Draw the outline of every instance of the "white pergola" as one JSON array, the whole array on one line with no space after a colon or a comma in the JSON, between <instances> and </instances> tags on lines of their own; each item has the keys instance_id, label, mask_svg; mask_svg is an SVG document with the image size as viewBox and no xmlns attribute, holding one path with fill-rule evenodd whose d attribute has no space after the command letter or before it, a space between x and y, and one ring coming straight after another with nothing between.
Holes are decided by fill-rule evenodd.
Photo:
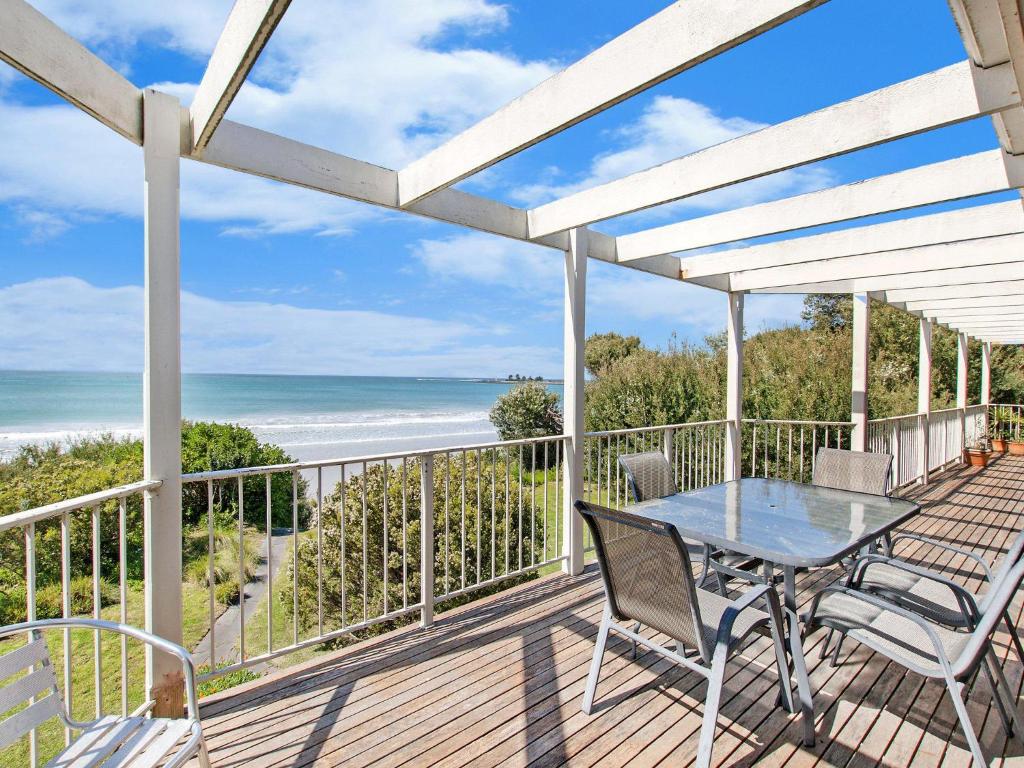
<instances>
[{"instance_id":1,"label":"white pergola","mask_svg":"<svg viewBox=\"0 0 1024 768\"><path fill-rule=\"evenodd\" d=\"M982 402L988 402L991 344L1024 343L1024 208L1020 199L709 253L701 249L1024 187L1024 108L1024 37L1017 0L948 0L968 53L966 60L527 210L452 188L453 184L655 85L821 5L826 0L681 0L662 10L400 170L388 169L224 119L226 112L289 4L289 0L237 0L190 106L163 92L139 89L23 0L0 0L0 58L145 150L145 477L164 482L145 502L145 535L152 549L169 556L147 560L147 628L169 639L181 639L180 576L172 567L181 545L180 480L179 166L181 157L551 248L565 253L565 388L567 569L582 571L582 527L570 503L581 494L583 351L587 257L725 292L728 306L727 478L738 476L741 409L743 306L745 293L845 293L854 295L853 447L866 448L869 296L901 308L920 317L921 363L919 411L930 411L931 327L942 324L959 333L958 407L966 407L967 337L984 341ZM1001 148L800 195L613 237L587 227L614 217L983 116L991 116ZM154 655L147 662L147 684L161 708L175 697L174 664Z\"/></svg>"}]
</instances>

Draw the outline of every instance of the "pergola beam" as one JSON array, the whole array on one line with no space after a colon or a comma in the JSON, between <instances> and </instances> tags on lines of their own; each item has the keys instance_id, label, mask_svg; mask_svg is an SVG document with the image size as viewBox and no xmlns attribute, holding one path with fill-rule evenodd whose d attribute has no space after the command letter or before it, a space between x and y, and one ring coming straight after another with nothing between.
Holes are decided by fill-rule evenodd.
<instances>
[{"instance_id":1,"label":"pergola beam","mask_svg":"<svg viewBox=\"0 0 1024 768\"><path fill-rule=\"evenodd\" d=\"M914 311L927 312L931 311L942 312L950 312L971 311L981 308L989 308L1024 307L1024 288L1014 295L962 298L963 297L902 302L906 311Z\"/></svg>"},{"instance_id":2,"label":"pergola beam","mask_svg":"<svg viewBox=\"0 0 1024 768\"><path fill-rule=\"evenodd\" d=\"M0 0L0 59L55 93L136 144L142 144L142 92L130 82L23 0Z\"/></svg>"},{"instance_id":3,"label":"pergola beam","mask_svg":"<svg viewBox=\"0 0 1024 768\"><path fill-rule=\"evenodd\" d=\"M684 279L769 268L786 265L797 265L888 251L904 251L915 248L1024 232L1024 207L1020 200L1015 200L825 233L749 247L681 258L680 266Z\"/></svg>"},{"instance_id":4,"label":"pergola beam","mask_svg":"<svg viewBox=\"0 0 1024 768\"><path fill-rule=\"evenodd\" d=\"M921 287L901 289L894 288L886 289L880 298L891 304L956 299L976 300L980 298L1011 296L1024 296L1024 279L1019 280L1010 280L1000 283L974 284L967 284L956 287Z\"/></svg>"},{"instance_id":5,"label":"pergola beam","mask_svg":"<svg viewBox=\"0 0 1024 768\"><path fill-rule=\"evenodd\" d=\"M189 109L193 152L201 154L207 145L292 0L236 0L227 20Z\"/></svg>"},{"instance_id":6,"label":"pergola beam","mask_svg":"<svg viewBox=\"0 0 1024 768\"><path fill-rule=\"evenodd\" d=\"M202 156L191 159L395 210L399 209L397 172L231 121L224 120ZM526 211L491 199L452 189L444 190L403 210L429 218L472 228L517 240L528 241ZM629 264L642 271L675 279L679 276L678 259L670 255ZM591 230L587 239L590 257L609 262L616 262L614 238ZM564 251L568 246L568 237L564 232L530 242Z\"/></svg>"},{"instance_id":7,"label":"pergola beam","mask_svg":"<svg viewBox=\"0 0 1024 768\"><path fill-rule=\"evenodd\" d=\"M532 238L599 221L842 154L1008 109L1020 104L1020 95L1009 63L982 70L968 60L763 129L537 207L528 214Z\"/></svg>"},{"instance_id":8,"label":"pergola beam","mask_svg":"<svg viewBox=\"0 0 1024 768\"><path fill-rule=\"evenodd\" d=\"M983 291L980 295L987 295L991 285L1008 281L1024 281L1024 263L1018 261L1006 264L989 264L960 268L895 274L872 277L843 279L828 278L796 284L749 290L754 293L826 293L883 292L907 289L942 287ZM984 289L974 285L972 289L971 284L985 284Z\"/></svg>"},{"instance_id":9,"label":"pergola beam","mask_svg":"<svg viewBox=\"0 0 1024 768\"><path fill-rule=\"evenodd\" d=\"M1024 186L1024 157L1013 156L996 149L805 194L700 217L617 237L619 261L624 261L706 247L775 234L1003 191Z\"/></svg>"},{"instance_id":10,"label":"pergola beam","mask_svg":"<svg viewBox=\"0 0 1024 768\"><path fill-rule=\"evenodd\" d=\"M756 4L742 0L689 0L676 2L579 60L400 171L400 202L403 207L469 176L720 53L730 49L821 4L825 0L759 0Z\"/></svg>"},{"instance_id":11,"label":"pergola beam","mask_svg":"<svg viewBox=\"0 0 1024 768\"><path fill-rule=\"evenodd\" d=\"M809 262L735 272L730 274L730 289L746 291L784 287L803 282L819 282L882 278L886 276L914 278L983 265L1020 265L1024 239L1024 234L1011 234L1001 236L840 257ZM879 290L874 287L862 290Z\"/></svg>"}]
</instances>

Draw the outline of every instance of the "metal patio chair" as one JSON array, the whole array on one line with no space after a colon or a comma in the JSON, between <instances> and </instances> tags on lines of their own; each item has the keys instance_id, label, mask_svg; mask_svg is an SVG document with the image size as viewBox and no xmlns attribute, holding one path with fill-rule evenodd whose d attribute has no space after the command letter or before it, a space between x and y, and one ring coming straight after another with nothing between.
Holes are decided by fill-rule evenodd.
<instances>
[{"instance_id":1,"label":"metal patio chair","mask_svg":"<svg viewBox=\"0 0 1024 768\"><path fill-rule=\"evenodd\" d=\"M980 671L984 671L993 691L993 697L1008 733L1020 736L1024 733L1016 708L1016 699L1006 680L992 645L992 636L1024 578L1024 559L1020 559L991 586L991 599L970 632L956 631L879 597L844 585L832 585L815 596L806 624L808 633L820 625L852 638L907 669L930 678L943 680L952 698L955 710L975 763L980 767L987 765L971 723L963 696L964 687Z\"/></svg>"},{"instance_id":2,"label":"metal patio chair","mask_svg":"<svg viewBox=\"0 0 1024 768\"><path fill-rule=\"evenodd\" d=\"M30 632L32 640L0 657L0 680L19 676L0 690L0 714L9 713L0 723L0 750L5 749L46 722L56 718L66 727L78 732L78 736L48 764L48 768L97 768L105 764L122 768L178 768L195 755L203 768L211 768L199 720L194 667L189 653L182 647L135 628L107 621L79 618L34 621L0 627L0 639ZM72 719L62 698L46 643L41 631L54 628L82 628L113 632L133 638L180 659L183 667L187 700L187 715L182 718L161 718L106 716L87 722L77 722Z\"/></svg>"},{"instance_id":3,"label":"metal patio chair","mask_svg":"<svg viewBox=\"0 0 1024 768\"><path fill-rule=\"evenodd\" d=\"M978 553L916 534L904 533L893 538L892 546L896 547L901 541L915 541L940 550L968 558L982 568L983 586L975 593L938 570L923 567L892 556L872 553L861 557L851 570L847 582L848 587L874 594L945 626L970 629L976 625L981 615L988 609L994 594L994 587L1024 555L1024 530L1014 537L1006 553L990 566ZM1024 664L1024 648L1008 611L1004 611L1003 620L1019 660Z\"/></svg>"},{"instance_id":4,"label":"metal patio chair","mask_svg":"<svg viewBox=\"0 0 1024 768\"><path fill-rule=\"evenodd\" d=\"M625 473L629 491L635 502L667 497L679 493L672 468L667 458L659 451L620 455L618 460ZM721 595L727 595L726 575L758 583L762 580L755 575L746 573L743 568L758 565L757 560L721 549L713 549L709 544L683 539L691 558L701 561L701 571L696 583L701 587L714 572Z\"/></svg>"},{"instance_id":5,"label":"metal patio chair","mask_svg":"<svg viewBox=\"0 0 1024 768\"><path fill-rule=\"evenodd\" d=\"M812 478L812 484L819 486L854 492L886 496L889 492L890 469L894 458L890 454L853 451L823 447L819 449L816 455Z\"/></svg>"},{"instance_id":6,"label":"metal patio chair","mask_svg":"<svg viewBox=\"0 0 1024 768\"><path fill-rule=\"evenodd\" d=\"M591 714L609 631L614 631L709 679L696 765L706 768L710 763L726 663L741 647L752 632L769 633L774 644L782 702L790 712L794 710L778 595L770 585L755 586L735 601L695 586L687 548L674 526L578 500L575 505L591 530L605 590L606 601L582 705L583 713ZM637 622L673 639L677 645L674 651L636 633L620 622ZM757 607L756 603L766 604L767 610ZM695 655L684 655L689 648Z\"/></svg>"}]
</instances>

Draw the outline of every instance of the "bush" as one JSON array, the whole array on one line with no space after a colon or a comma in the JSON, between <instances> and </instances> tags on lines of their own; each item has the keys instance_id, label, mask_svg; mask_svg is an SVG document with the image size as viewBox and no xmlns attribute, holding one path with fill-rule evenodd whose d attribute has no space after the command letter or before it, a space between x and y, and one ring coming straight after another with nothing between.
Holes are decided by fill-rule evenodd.
<instances>
[{"instance_id":1,"label":"bush","mask_svg":"<svg viewBox=\"0 0 1024 768\"><path fill-rule=\"evenodd\" d=\"M238 534L236 529L219 527L214 529L214 551L213 576L216 600L224 604L232 604L238 600L239 582ZM184 578L202 588L209 588L210 573L208 553L209 549L208 531L197 527L186 530L183 537ZM244 555L242 563L245 581L250 581L262 558L262 553L259 541L263 536L254 529L246 528L244 539Z\"/></svg>"},{"instance_id":2,"label":"bush","mask_svg":"<svg viewBox=\"0 0 1024 768\"><path fill-rule=\"evenodd\" d=\"M403 606L403 550L408 581L408 603L418 603L420 588L420 470L418 461L408 465L404 508L400 468L379 464L368 467L365 474L350 477L323 498L322 537L323 598L325 631L362 621L364 585L368 618L381 615L384 608L384 484L387 471L388 527L387 591L389 612ZM518 571L520 546L524 565L543 559L540 544L544 522L538 505L536 509L525 485L521 503L516 471L499 453L492 473L491 457L485 453L480 467L475 452L466 455L465 476L461 460L453 460L449 466L442 455L434 458L434 516L435 594L460 588L464 573L467 586L509 571ZM298 550L300 625L307 628L316 624L318 599L317 538L312 531L301 537ZM290 557L282 573L279 599L291 621L293 568ZM465 567L462 561L461 518L461 489L464 476L467 489L465 518L466 536ZM492 513L492 475L496 481L494 488L494 573L491 569ZM371 633L384 632L401 621L373 626ZM478 573L476 535L479 516L480 536L480 569ZM484 508L482 516L476 504L478 479ZM366 526L363 530L363 486L366 493ZM537 548L531 548L530 532L537 531ZM522 536L519 529L519 503L523 504ZM507 496L504 481L507 467L511 478ZM506 508L508 512L508 558L506 562ZM446 527L445 482L449 489ZM344 503L345 529L342 537L341 512ZM366 567L364 580L363 541L366 545ZM489 592L483 589L473 594L474 599ZM443 589L446 572L451 590ZM549 550L553 543L549 530ZM532 574L514 580L533 578Z\"/></svg>"},{"instance_id":3,"label":"bush","mask_svg":"<svg viewBox=\"0 0 1024 768\"><path fill-rule=\"evenodd\" d=\"M557 394L548 390L545 384L534 382L525 382L517 385L508 392L498 397L490 412L489 417L501 440L521 440L561 434L563 429L563 421ZM533 469L533 458L531 452L522 459L527 468ZM546 469L554 464L555 456L554 451L549 451L548 464L542 468ZM538 464L543 464L543 456L537 456Z\"/></svg>"}]
</instances>

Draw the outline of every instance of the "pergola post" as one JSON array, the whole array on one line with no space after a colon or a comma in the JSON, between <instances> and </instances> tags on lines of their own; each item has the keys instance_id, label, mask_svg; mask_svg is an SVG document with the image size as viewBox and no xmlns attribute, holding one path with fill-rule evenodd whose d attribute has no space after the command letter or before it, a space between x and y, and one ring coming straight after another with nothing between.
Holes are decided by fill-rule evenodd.
<instances>
[{"instance_id":1,"label":"pergola post","mask_svg":"<svg viewBox=\"0 0 1024 768\"><path fill-rule=\"evenodd\" d=\"M180 309L179 166L181 119L179 100L171 96L147 89L143 98L145 202L145 287L144 312L145 344L143 390L144 437L144 478L162 481L158 490L146 494L144 510L145 629L175 643L182 643L181 404ZM183 709L183 680L180 660L146 647L146 685L157 716L180 716Z\"/></svg>"},{"instance_id":2,"label":"pergola post","mask_svg":"<svg viewBox=\"0 0 1024 768\"><path fill-rule=\"evenodd\" d=\"M967 406L968 378L968 335L962 331L957 333L957 374L956 407L958 411L958 417L960 432L960 446L961 450L966 447L966 431L965 410Z\"/></svg>"},{"instance_id":3,"label":"pergola post","mask_svg":"<svg viewBox=\"0 0 1024 768\"><path fill-rule=\"evenodd\" d=\"M919 322L919 356L918 395L919 433L921 437L919 444L920 482L924 484L928 482L930 455L929 454L929 438L931 403L932 387L932 324L930 319L922 317Z\"/></svg>"},{"instance_id":4,"label":"pergola post","mask_svg":"<svg viewBox=\"0 0 1024 768\"><path fill-rule=\"evenodd\" d=\"M853 293L853 333L852 356L851 417L853 424L851 439L851 449L857 451L867 451L868 384L869 332L870 302L868 293Z\"/></svg>"},{"instance_id":5,"label":"pergola post","mask_svg":"<svg viewBox=\"0 0 1024 768\"><path fill-rule=\"evenodd\" d=\"M992 346L991 342L985 342L982 346L981 373L980 392L980 403L987 406L991 404L991 364ZM986 415L986 427L987 425L987 413Z\"/></svg>"},{"instance_id":6,"label":"pergola post","mask_svg":"<svg viewBox=\"0 0 1024 768\"><path fill-rule=\"evenodd\" d=\"M728 304L727 327L727 382L726 405L727 434L725 458L725 481L736 480L741 477L742 396L743 358L743 318L744 294L740 292L729 292L727 296Z\"/></svg>"},{"instance_id":7,"label":"pergola post","mask_svg":"<svg viewBox=\"0 0 1024 768\"><path fill-rule=\"evenodd\" d=\"M583 497L584 425L583 397L584 391L585 301L588 242L586 229L578 228L569 232L569 246L565 253L564 330L564 377L563 394L565 449L563 512L564 528L564 553L563 570L571 575L577 575L583 572L583 522L573 503Z\"/></svg>"}]
</instances>

